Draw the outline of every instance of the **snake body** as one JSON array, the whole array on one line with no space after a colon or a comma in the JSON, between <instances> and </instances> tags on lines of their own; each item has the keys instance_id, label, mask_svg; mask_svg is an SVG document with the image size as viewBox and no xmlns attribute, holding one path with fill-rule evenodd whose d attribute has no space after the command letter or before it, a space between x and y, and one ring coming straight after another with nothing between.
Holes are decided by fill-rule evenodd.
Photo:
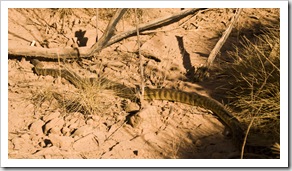
<instances>
[{"instance_id":1,"label":"snake body","mask_svg":"<svg viewBox=\"0 0 292 171\"><path fill-rule=\"evenodd\" d=\"M228 126L231 132L232 139L235 145L241 150L245 134L245 132L242 127L241 123L220 103L212 98L195 93L186 92L178 90L166 89L152 89L146 87L144 92L144 96L143 96L145 100L166 100L179 102L190 105L194 106L198 106L207 109L211 110L216 115L217 115L224 125ZM35 72L39 75L50 75L56 77L61 76L70 82L78 88L83 88L83 84L86 82L93 82L94 80L83 79L75 73L71 71L64 69L58 69L44 68L43 64L39 61L33 58L32 62ZM128 92L124 87L126 86L117 83L113 83L107 88L114 89L117 93L124 94L126 98L136 98L134 93L132 93L136 91L134 89L128 88ZM266 147L260 146L255 146L246 144L245 150L249 152L261 151L262 152L271 149Z\"/></svg>"},{"instance_id":2,"label":"snake body","mask_svg":"<svg viewBox=\"0 0 292 171\"><path fill-rule=\"evenodd\" d=\"M153 89L145 88L144 97L144 99L157 100L167 100L179 102L186 104L188 104L194 106L198 106L207 109L211 110L215 114L223 121L223 123L229 127L232 133L232 138L236 145L240 145L244 137L244 132L242 128L241 123L228 111L225 108L222 104L215 100L209 97L204 96L193 92L191 93L177 90L167 89Z\"/></svg>"}]
</instances>

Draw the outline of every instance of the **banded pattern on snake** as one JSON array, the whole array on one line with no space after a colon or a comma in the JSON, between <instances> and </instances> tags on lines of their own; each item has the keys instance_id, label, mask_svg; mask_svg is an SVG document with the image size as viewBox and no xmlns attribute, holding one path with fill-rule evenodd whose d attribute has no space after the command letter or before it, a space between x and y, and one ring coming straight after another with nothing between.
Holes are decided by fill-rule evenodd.
<instances>
[{"instance_id":1,"label":"banded pattern on snake","mask_svg":"<svg viewBox=\"0 0 292 171\"><path fill-rule=\"evenodd\" d=\"M240 122L220 103L212 98L208 97L195 93L191 93L178 90L164 89L151 89L146 87L144 93L144 100L166 100L179 102L190 105L194 106L198 106L207 109L211 110L214 114L218 116L221 121L231 130L232 138L235 145L240 149L241 149L244 140L245 132L242 127ZM83 88L83 83L90 83L94 82L94 79L88 79L82 78L75 73L71 71L64 69L58 69L44 68L44 66L39 60L34 59L31 61L34 66L35 72L39 75L50 75L54 77L61 76L70 82L78 88ZM117 83L113 83L107 88L113 90L121 94L126 94L125 97L134 99L137 98L134 92L134 88L127 89L121 88L126 86ZM270 154L270 147L260 146L254 146L247 143L245 149L247 152L256 153L256 151L260 151L261 154L264 151Z\"/></svg>"}]
</instances>

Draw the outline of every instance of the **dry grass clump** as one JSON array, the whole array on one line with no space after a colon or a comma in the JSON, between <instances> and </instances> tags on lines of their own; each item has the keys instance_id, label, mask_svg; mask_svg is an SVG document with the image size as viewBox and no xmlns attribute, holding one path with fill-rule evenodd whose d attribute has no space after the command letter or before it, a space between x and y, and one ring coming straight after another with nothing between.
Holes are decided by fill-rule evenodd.
<instances>
[{"instance_id":1,"label":"dry grass clump","mask_svg":"<svg viewBox=\"0 0 292 171\"><path fill-rule=\"evenodd\" d=\"M79 112L87 116L98 115L101 117L105 114L113 112L110 111L110 107L114 106L115 102L114 98L116 97L114 91L106 89L111 85L102 79L94 79L94 83L90 83L89 81L80 81L80 84L82 84L83 89L69 90L67 91L63 90L59 91L58 88L48 88L34 92L32 99L37 106L41 107L45 102L50 104L56 100L58 103L54 103L54 107L58 107L67 113L75 112Z\"/></svg>"},{"instance_id":2,"label":"dry grass clump","mask_svg":"<svg viewBox=\"0 0 292 171\"><path fill-rule=\"evenodd\" d=\"M279 49L280 43L279 28L272 28L264 30L262 35L257 36L254 42L251 41L246 38L241 42L242 48L238 48L235 52L228 53L234 59L234 63L226 65L222 70L222 73L228 82L222 90L228 93L228 98L231 99L233 106L241 111L238 115L241 121L248 125L253 118L254 118L251 134L252 132L269 134L274 139L279 140L280 126L280 47Z\"/></svg>"},{"instance_id":3,"label":"dry grass clump","mask_svg":"<svg viewBox=\"0 0 292 171\"><path fill-rule=\"evenodd\" d=\"M114 105L113 97L114 93L113 91L104 89L102 86L95 85L91 85L87 84L84 88L85 89L78 90L74 93L70 94L69 93L64 101L63 99L63 104L66 108L68 112L79 112L84 114L85 115L100 115L100 116L107 112L109 110L110 106Z\"/></svg>"}]
</instances>

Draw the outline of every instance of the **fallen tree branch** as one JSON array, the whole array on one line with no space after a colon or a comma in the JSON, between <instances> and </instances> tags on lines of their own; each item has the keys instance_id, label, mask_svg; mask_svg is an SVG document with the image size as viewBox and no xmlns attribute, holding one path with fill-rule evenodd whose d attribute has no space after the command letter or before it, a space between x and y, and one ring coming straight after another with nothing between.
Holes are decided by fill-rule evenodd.
<instances>
[{"instance_id":1,"label":"fallen tree branch","mask_svg":"<svg viewBox=\"0 0 292 171\"><path fill-rule=\"evenodd\" d=\"M88 57L87 54L87 53L89 50L90 49L85 47L79 48L73 48L69 47L63 48L45 48L32 46L28 46L26 47L9 47L8 50L8 55L16 56L20 56L39 57L53 59L58 59L58 54L59 56L59 58L65 58L63 59L69 58Z\"/></svg>"},{"instance_id":2,"label":"fallen tree branch","mask_svg":"<svg viewBox=\"0 0 292 171\"><path fill-rule=\"evenodd\" d=\"M229 26L228 27L224 32L222 36L218 41L213 49L209 55L208 59L204 65L197 68L195 72L193 77L193 81L198 82L198 81L202 81L207 78L209 77L209 69L223 45L226 41L230 34L234 25L237 21L242 10L241 8L238 8L231 21Z\"/></svg>"},{"instance_id":3,"label":"fallen tree branch","mask_svg":"<svg viewBox=\"0 0 292 171\"><path fill-rule=\"evenodd\" d=\"M106 29L106 30L103 35L99 40L98 42L93 45L90 49L90 53L89 51L88 56L93 56L94 53L99 51L107 46L108 46L107 43L114 34L114 31L116 26L118 22L126 11L128 9L124 8L120 8L122 9L118 9L117 11L110 21Z\"/></svg>"},{"instance_id":4,"label":"fallen tree branch","mask_svg":"<svg viewBox=\"0 0 292 171\"><path fill-rule=\"evenodd\" d=\"M222 36L216 44L212 51L211 52L208 58L207 62L205 66L208 68L209 68L211 64L212 64L215 59L216 56L220 50L223 45L226 41L229 36L229 35L231 32L234 25L237 21L242 10L241 8L238 8L232 19L230 24L223 34Z\"/></svg>"},{"instance_id":5,"label":"fallen tree branch","mask_svg":"<svg viewBox=\"0 0 292 171\"><path fill-rule=\"evenodd\" d=\"M207 9L205 8L197 8L193 9L185 10L177 14L175 14L171 16L163 17L152 21L145 24L139 25L139 31L142 32L149 29L155 29L162 26L168 25L187 16L191 14L194 14L202 10ZM125 32L115 36L108 42L106 46L108 46L117 42L125 38L136 35L137 30L135 29L131 29L133 30L125 31Z\"/></svg>"},{"instance_id":6,"label":"fallen tree branch","mask_svg":"<svg viewBox=\"0 0 292 171\"><path fill-rule=\"evenodd\" d=\"M100 51L104 48L109 46L123 39L127 38L131 36L135 36L137 32L136 28L124 32L118 35L113 36L113 32L112 32L120 17L124 11L121 11L116 13L118 17L114 18L113 23L109 23L108 27L112 30L107 30L102 38L95 44L90 48L86 47L78 48L53 48L29 47L31 46L23 47L9 47L8 52L9 55L20 56L41 57L43 58L58 59L58 55L61 58L68 58L66 59L91 57L95 53ZM179 13L169 16L160 18L152 21L148 23L144 24L138 26L140 32L151 29L155 29L159 27L165 26L175 22L191 14L195 14L200 11L206 8L197 8L195 9L185 10Z\"/></svg>"}]
</instances>

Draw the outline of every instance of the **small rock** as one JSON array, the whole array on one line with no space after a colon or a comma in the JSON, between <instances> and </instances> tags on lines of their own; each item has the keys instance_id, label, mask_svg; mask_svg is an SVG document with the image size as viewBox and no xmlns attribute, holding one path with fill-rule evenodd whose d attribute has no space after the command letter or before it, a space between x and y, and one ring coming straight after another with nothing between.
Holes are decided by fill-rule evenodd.
<instances>
[{"instance_id":1,"label":"small rock","mask_svg":"<svg viewBox=\"0 0 292 171\"><path fill-rule=\"evenodd\" d=\"M53 145L54 146L55 146L61 149L69 149L71 146L74 140L74 139L70 137L62 136L55 134L50 134L49 137L49 139Z\"/></svg>"},{"instance_id":2,"label":"small rock","mask_svg":"<svg viewBox=\"0 0 292 171\"><path fill-rule=\"evenodd\" d=\"M72 130L75 129L77 129L78 125L78 123L74 123L70 124L68 128Z\"/></svg>"},{"instance_id":3,"label":"small rock","mask_svg":"<svg viewBox=\"0 0 292 171\"><path fill-rule=\"evenodd\" d=\"M52 134L60 135L61 133L60 128L56 127L52 127L54 128L51 128L49 133Z\"/></svg>"},{"instance_id":4,"label":"small rock","mask_svg":"<svg viewBox=\"0 0 292 171\"><path fill-rule=\"evenodd\" d=\"M32 123L29 129L30 129L30 131L37 135L42 135L43 133L43 129L42 128L45 123L44 121L40 120L37 121Z\"/></svg>"},{"instance_id":5,"label":"small rock","mask_svg":"<svg viewBox=\"0 0 292 171\"><path fill-rule=\"evenodd\" d=\"M129 116L128 123L130 125L134 128L136 128L140 126L143 121L143 117L142 119L141 116L137 114L135 115Z\"/></svg>"},{"instance_id":6,"label":"small rock","mask_svg":"<svg viewBox=\"0 0 292 171\"><path fill-rule=\"evenodd\" d=\"M79 152L87 152L97 150L99 149L99 143L97 138L94 134L90 134L76 141L73 145L74 150L78 151Z\"/></svg>"},{"instance_id":7,"label":"small rock","mask_svg":"<svg viewBox=\"0 0 292 171\"><path fill-rule=\"evenodd\" d=\"M22 143L23 145L26 141L22 138L18 137L14 138L10 141L13 143L14 147L13 149L16 150L18 150L22 148Z\"/></svg>"},{"instance_id":8,"label":"small rock","mask_svg":"<svg viewBox=\"0 0 292 171\"><path fill-rule=\"evenodd\" d=\"M84 126L83 126L79 128L74 132L72 136L75 137L75 136L82 137L92 132L93 132L93 130L91 126L87 125L86 125Z\"/></svg>"},{"instance_id":9,"label":"small rock","mask_svg":"<svg viewBox=\"0 0 292 171\"><path fill-rule=\"evenodd\" d=\"M64 124L64 120L59 118L54 118L56 119L53 119L46 124L44 129L44 133L46 134L51 130L49 129L55 128L61 130L61 128L62 128Z\"/></svg>"},{"instance_id":10,"label":"small rock","mask_svg":"<svg viewBox=\"0 0 292 171\"><path fill-rule=\"evenodd\" d=\"M86 124L89 125L93 125L94 122L93 119L90 119L86 121Z\"/></svg>"},{"instance_id":11,"label":"small rock","mask_svg":"<svg viewBox=\"0 0 292 171\"><path fill-rule=\"evenodd\" d=\"M132 102L128 104L127 104L125 108L125 111L128 113L135 112L139 111L140 108L138 104L133 102Z\"/></svg>"},{"instance_id":12,"label":"small rock","mask_svg":"<svg viewBox=\"0 0 292 171\"><path fill-rule=\"evenodd\" d=\"M102 118L98 115L93 115L92 118L94 121L100 121L101 119Z\"/></svg>"},{"instance_id":13,"label":"small rock","mask_svg":"<svg viewBox=\"0 0 292 171\"><path fill-rule=\"evenodd\" d=\"M44 116L42 120L46 122L51 120L54 119L58 118L60 116L60 112L58 111L56 111L56 112L48 114L49 115Z\"/></svg>"},{"instance_id":14,"label":"small rock","mask_svg":"<svg viewBox=\"0 0 292 171\"><path fill-rule=\"evenodd\" d=\"M61 131L64 136L70 136L70 129L66 127L63 127Z\"/></svg>"}]
</instances>

